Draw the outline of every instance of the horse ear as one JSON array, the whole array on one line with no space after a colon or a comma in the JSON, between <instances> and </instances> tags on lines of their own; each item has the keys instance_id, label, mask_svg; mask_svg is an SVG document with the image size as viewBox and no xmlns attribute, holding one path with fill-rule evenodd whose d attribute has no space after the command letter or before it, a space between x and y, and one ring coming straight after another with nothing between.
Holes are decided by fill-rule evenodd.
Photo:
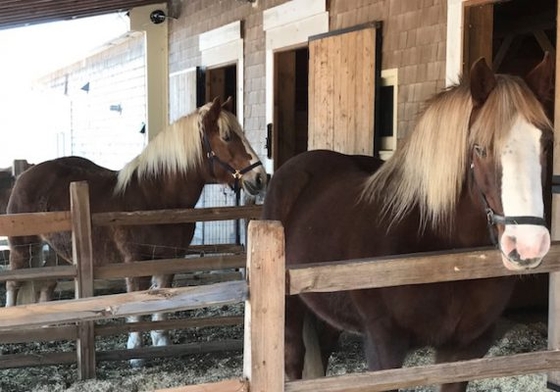
<instances>
[{"instance_id":1,"label":"horse ear","mask_svg":"<svg viewBox=\"0 0 560 392\"><path fill-rule=\"evenodd\" d=\"M550 100L553 87L555 68L554 60L549 52L545 52L543 60L529 72L525 78L526 83L536 96L538 100L544 103Z\"/></svg>"},{"instance_id":2,"label":"horse ear","mask_svg":"<svg viewBox=\"0 0 560 392\"><path fill-rule=\"evenodd\" d=\"M475 106L482 106L496 85L496 79L494 73L488 66L484 58L480 58L472 65L470 73L470 86L472 99Z\"/></svg>"},{"instance_id":3,"label":"horse ear","mask_svg":"<svg viewBox=\"0 0 560 392\"><path fill-rule=\"evenodd\" d=\"M215 98L214 99L206 115L211 121L216 122L219 117L222 108L222 104L219 96Z\"/></svg>"},{"instance_id":4,"label":"horse ear","mask_svg":"<svg viewBox=\"0 0 560 392\"><path fill-rule=\"evenodd\" d=\"M222 105L222 109L226 110L230 112L233 112L233 100L231 96L228 96L228 97L224 103Z\"/></svg>"}]
</instances>

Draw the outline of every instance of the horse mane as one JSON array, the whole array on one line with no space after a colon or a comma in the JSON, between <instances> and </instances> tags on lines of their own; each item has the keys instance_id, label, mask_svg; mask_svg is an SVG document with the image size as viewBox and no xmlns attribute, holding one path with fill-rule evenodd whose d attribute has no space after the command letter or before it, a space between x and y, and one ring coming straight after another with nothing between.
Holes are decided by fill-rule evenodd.
<instances>
[{"instance_id":1,"label":"horse mane","mask_svg":"<svg viewBox=\"0 0 560 392\"><path fill-rule=\"evenodd\" d=\"M163 131L159 132L140 154L122 168L118 173L117 183L114 190L114 194L122 194L130 183L135 173L139 182L149 178L157 177L166 174L172 175L179 174L185 174L191 170L196 170L202 162L203 157L202 136L204 131L203 118L210 108L211 102L180 118L175 122L167 126ZM235 116L225 110L221 110L218 120L219 133L223 138L233 131L239 134L244 139L240 126Z\"/></svg>"},{"instance_id":2,"label":"horse mane","mask_svg":"<svg viewBox=\"0 0 560 392\"><path fill-rule=\"evenodd\" d=\"M454 212L466 181L472 150L475 144L483 146L494 154L494 163L499 164L499 153L506 137L520 116L540 129L551 129L551 124L539 102L525 83L518 77L507 75L496 75L497 84L480 110L476 119L469 127L473 105L468 81L463 80L438 94L428 101L415 126L404 142L378 171L367 179L361 197L366 202L382 204L384 216L388 217L390 224L399 223L414 207L419 209L421 229L429 225L434 229L449 227L454 224Z\"/></svg>"}]
</instances>

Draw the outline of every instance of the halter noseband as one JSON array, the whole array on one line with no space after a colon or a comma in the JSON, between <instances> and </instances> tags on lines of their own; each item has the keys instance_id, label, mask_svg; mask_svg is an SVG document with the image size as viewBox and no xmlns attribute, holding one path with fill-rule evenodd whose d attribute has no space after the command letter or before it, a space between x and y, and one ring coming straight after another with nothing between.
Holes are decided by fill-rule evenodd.
<instances>
[{"instance_id":1,"label":"halter noseband","mask_svg":"<svg viewBox=\"0 0 560 392\"><path fill-rule=\"evenodd\" d=\"M478 190L484 207L487 219L487 223L491 239L494 245L498 245L496 235L493 229L493 226L498 225L534 225L548 227L545 218L534 216L508 216L496 214L489 204L485 195L479 186L474 175L474 162L471 162L470 166L472 179ZM479 146L475 146L476 149Z\"/></svg>"},{"instance_id":2,"label":"halter noseband","mask_svg":"<svg viewBox=\"0 0 560 392\"><path fill-rule=\"evenodd\" d=\"M209 169L212 177L215 177L214 168L214 162L216 162L220 165L233 176L234 180L234 185L230 188L236 193L238 193L240 189L240 181L243 175L257 167L262 165L262 162L259 160L253 163L242 169L238 170L234 168L228 163L219 158L213 150L206 134L203 134L203 143L206 150L206 156L208 159L209 165Z\"/></svg>"}]
</instances>

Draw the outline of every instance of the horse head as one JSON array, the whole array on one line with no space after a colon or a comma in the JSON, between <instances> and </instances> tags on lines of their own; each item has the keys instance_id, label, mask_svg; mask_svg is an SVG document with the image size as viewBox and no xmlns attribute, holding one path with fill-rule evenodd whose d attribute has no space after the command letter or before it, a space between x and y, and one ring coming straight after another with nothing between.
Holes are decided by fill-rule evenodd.
<instances>
[{"instance_id":1,"label":"horse head","mask_svg":"<svg viewBox=\"0 0 560 392\"><path fill-rule=\"evenodd\" d=\"M231 99L229 98L222 104L219 98L215 98L212 103L207 105L207 111L203 111L200 124L203 138L203 147L208 163L210 175L219 182L227 184L236 190L241 186L249 195L256 195L266 188L267 175L257 155L248 142L235 116L228 109Z\"/></svg>"},{"instance_id":2,"label":"horse head","mask_svg":"<svg viewBox=\"0 0 560 392\"><path fill-rule=\"evenodd\" d=\"M539 65L527 75L524 81L520 78L494 74L482 58L473 65L470 75L470 88L473 105L470 130L471 166L474 192L478 194L486 211L492 235L501 252L504 265L511 270L529 269L538 266L550 248L550 234L544 218L543 185L546 173L547 152L552 140L552 127L541 105L548 99L552 84L553 70L552 58L547 54Z\"/></svg>"}]
</instances>

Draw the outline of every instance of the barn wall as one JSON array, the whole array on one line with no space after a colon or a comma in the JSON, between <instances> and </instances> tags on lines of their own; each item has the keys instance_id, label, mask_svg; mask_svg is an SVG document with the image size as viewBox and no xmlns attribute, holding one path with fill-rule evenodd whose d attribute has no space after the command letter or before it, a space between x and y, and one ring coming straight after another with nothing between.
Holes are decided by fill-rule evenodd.
<instances>
[{"instance_id":1,"label":"barn wall","mask_svg":"<svg viewBox=\"0 0 560 392\"><path fill-rule=\"evenodd\" d=\"M144 36L136 33L114 42L96 54L46 76L38 81L38 85L54 97L58 97L55 104L60 113L57 133L59 140L59 155L79 155L90 159L100 165L114 169L119 169L140 152L145 144L145 135L140 133L146 117L146 96L144 50ZM82 89L89 82L89 92Z\"/></svg>"},{"instance_id":2,"label":"barn wall","mask_svg":"<svg viewBox=\"0 0 560 392\"><path fill-rule=\"evenodd\" d=\"M446 0L331 0L326 2L330 18L330 31L358 25L370 21L383 21L382 69L399 68L398 138L402 138L410 129L423 101L442 88L445 80ZM170 20L169 30L170 34L169 61L170 73L180 72L199 65L201 60L197 35L241 19L244 42L245 68L244 89L244 127L250 140L263 157L266 153L264 149L266 124L265 113L265 35L263 31L263 11L287 2L280 0L258 0L256 7L242 1L200 0L184 1L178 20ZM174 97L170 96L171 106Z\"/></svg>"}]
</instances>

